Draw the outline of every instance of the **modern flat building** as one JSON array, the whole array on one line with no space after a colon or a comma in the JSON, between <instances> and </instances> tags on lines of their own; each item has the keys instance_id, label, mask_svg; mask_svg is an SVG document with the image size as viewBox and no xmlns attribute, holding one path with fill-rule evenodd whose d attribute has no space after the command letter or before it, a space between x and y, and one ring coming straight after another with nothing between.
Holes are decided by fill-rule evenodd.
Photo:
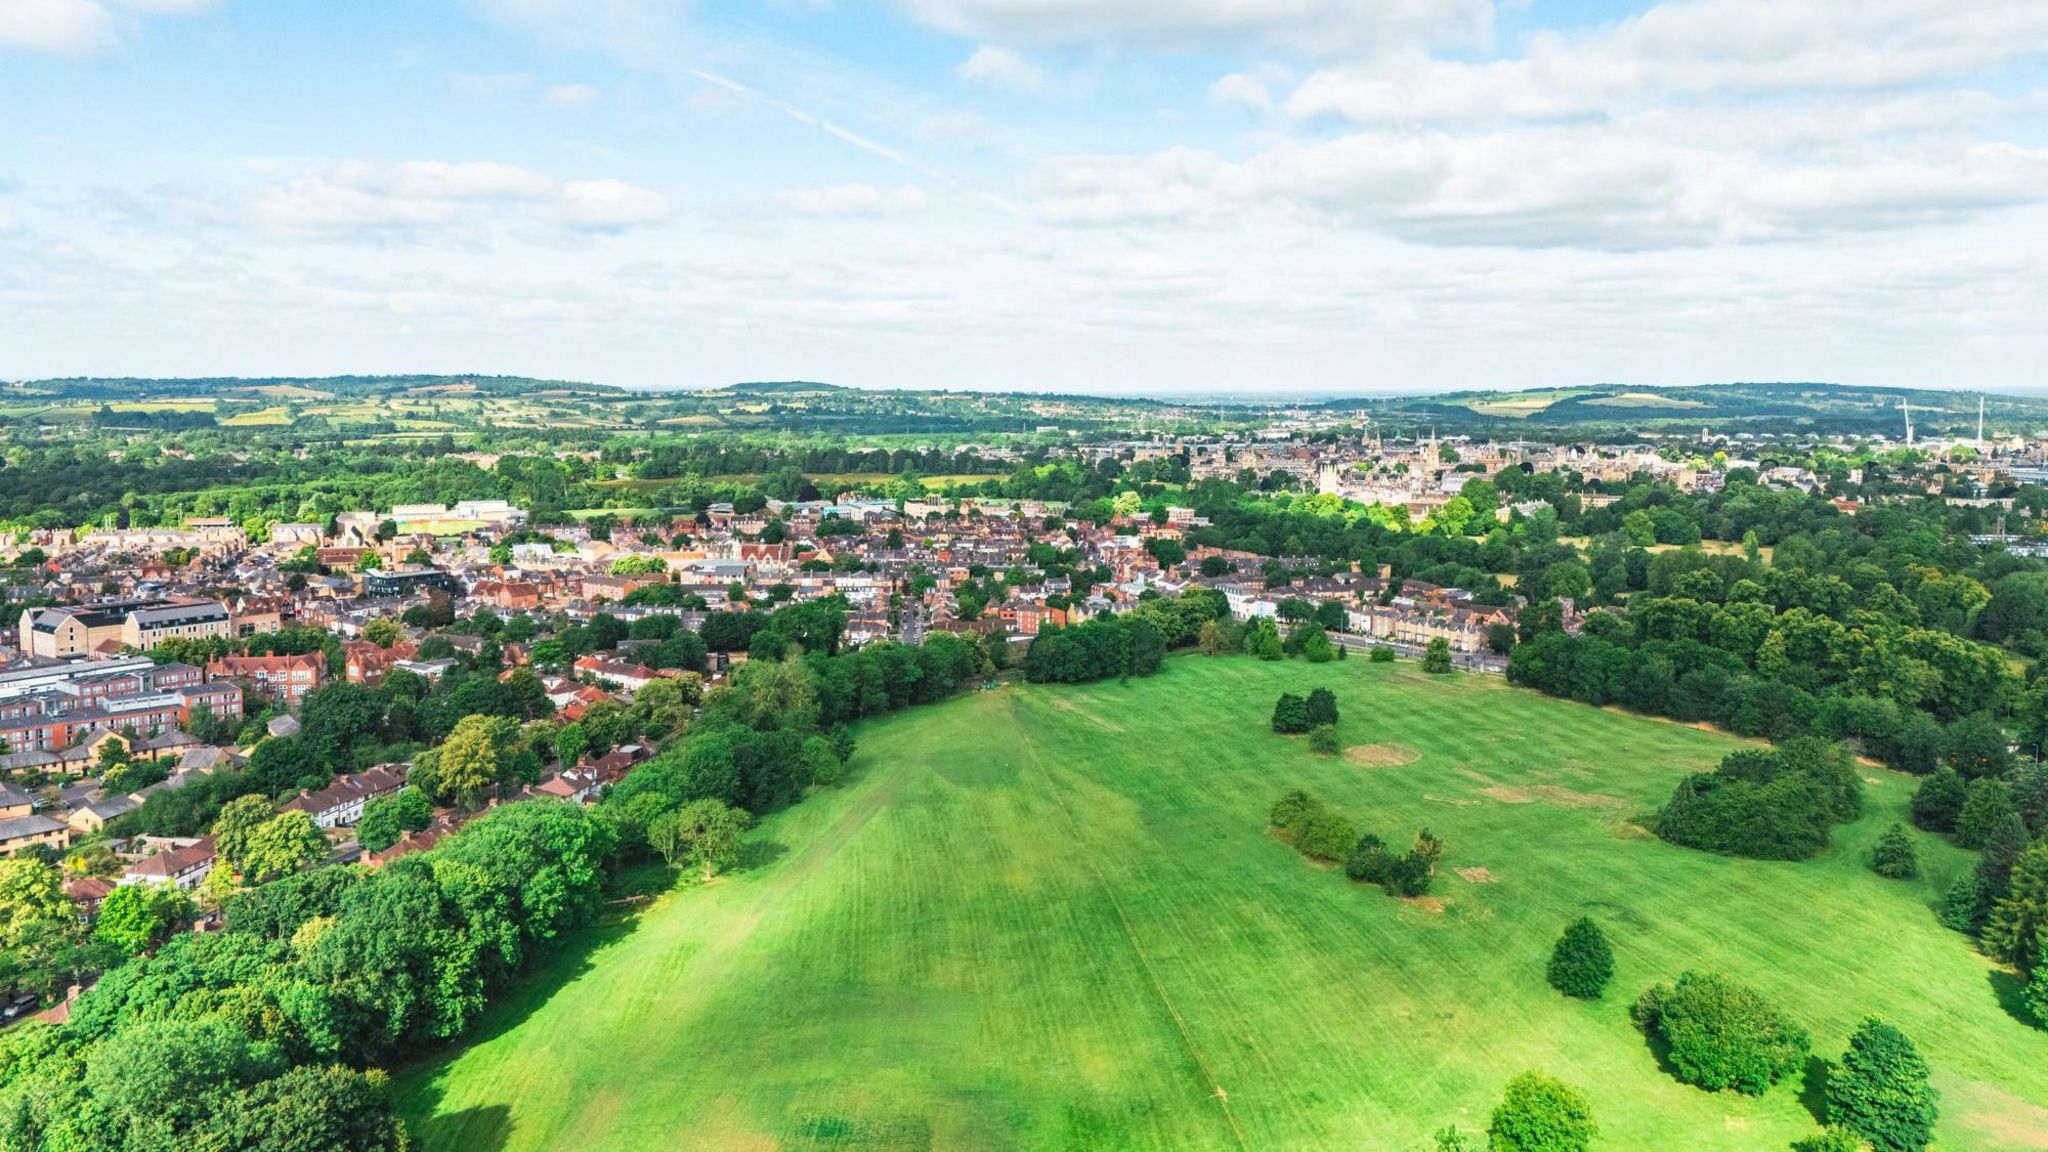
<instances>
[{"instance_id":1,"label":"modern flat building","mask_svg":"<svg viewBox=\"0 0 2048 1152\"><path fill-rule=\"evenodd\" d=\"M167 639L227 636L231 631L230 614L219 601L179 598L148 598L100 601L84 604L24 609L19 624L21 652L30 656L55 658L85 656L126 648L149 652Z\"/></svg>"},{"instance_id":2,"label":"modern flat building","mask_svg":"<svg viewBox=\"0 0 2048 1152\"><path fill-rule=\"evenodd\" d=\"M374 597L394 597L418 594L433 589L453 591L459 586L451 573L433 567L387 571L373 571L363 574L362 578L367 595Z\"/></svg>"},{"instance_id":3,"label":"modern flat building","mask_svg":"<svg viewBox=\"0 0 2048 1152\"><path fill-rule=\"evenodd\" d=\"M59 682L39 684L34 690L0 697L0 739L9 753L64 750L98 732L131 730L143 737L169 732L191 722L194 709L204 706L218 718L230 720L242 717L242 688L231 682L205 682L200 669L182 663L131 669L122 661L94 661L74 665L75 676Z\"/></svg>"}]
</instances>

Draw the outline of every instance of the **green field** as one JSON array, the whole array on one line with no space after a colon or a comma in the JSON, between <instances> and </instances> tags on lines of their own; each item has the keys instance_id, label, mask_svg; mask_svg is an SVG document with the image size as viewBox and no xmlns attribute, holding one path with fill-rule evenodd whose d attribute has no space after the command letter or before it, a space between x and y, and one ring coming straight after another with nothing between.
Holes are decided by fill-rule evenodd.
<instances>
[{"instance_id":1,"label":"green field","mask_svg":"<svg viewBox=\"0 0 2048 1152\"><path fill-rule=\"evenodd\" d=\"M1758 1099L1701 1092L1667 1076L1626 1014L1642 988L1694 966L1720 970L1765 988L1833 1057L1864 1013L1884 1013L1919 1041L1942 1093L1941 1149L2048 1149L2048 1036L2007 1012L2014 991L1927 907L1968 857L1922 837L1923 879L1890 883L1866 871L1863 853L1906 803L1908 780L1872 768L1868 812L1817 862L1781 865L1721 858L1663 845L1633 823L1684 772L1708 766L1738 742L1710 732L1551 700L1479 676L1425 677L1411 665L1305 664L1183 657L1149 680L1075 688L1007 687L863 725L851 783L763 822L746 871L667 894L630 923L595 931L497 1011L467 1046L398 1075L404 1110L428 1149L1330 1149L1411 1152L1447 1122L1478 1130L1509 1076L1539 1067L1586 1089L1609 1149L1777 1150L1818 1128L1795 1082ZM1427 825L1449 843L1433 898L1403 903L1305 861L1264 829L1268 804L1290 787L1306 787L1391 841ZM1583 912L1605 924L1619 969L1604 1003L1570 1003L1543 984L1542 965L1561 926ZM1338 691L1347 756L1323 760L1265 728L1275 694L1322 683Z\"/></svg>"},{"instance_id":2,"label":"green field","mask_svg":"<svg viewBox=\"0 0 2048 1152\"><path fill-rule=\"evenodd\" d=\"M1651 393L1625 393L1616 395L1589 399L1585 402L1592 406L1625 408L1657 408L1700 409L1708 406L1697 401Z\"/></svg>"}]
</instances>

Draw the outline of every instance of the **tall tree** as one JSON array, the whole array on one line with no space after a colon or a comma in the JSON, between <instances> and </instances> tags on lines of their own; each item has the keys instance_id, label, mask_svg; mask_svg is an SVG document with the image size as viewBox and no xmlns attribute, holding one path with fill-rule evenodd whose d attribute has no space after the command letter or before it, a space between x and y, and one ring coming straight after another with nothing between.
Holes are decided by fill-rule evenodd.
<instances>
[{"instance_id":1,"label":"tall tree","mask_svg":"<svg viewBox=\"0 0 2048 1152\"><path fill-rule=\"evenodd\" d=\"M297 810L280 813L258 828L249 836L241 870L250 883L266 883L312 866L325 857L329 847L327 840L309 814Z\"/></svg>"},{"instance_id":2,"label":"tall tree","mask_svg":"<svg viewBox=\"0 0 2048 1152\"><path fill-rule=\"evenodd\" d=\"M275 816L274 804L264 795L246 795L229 801L221 810L212 827L217 856L236 871L246 871L244 864L249 844L256 831Z\"/></svg>"},{"instance_id":3,"label":"tall tree","mask_svg":"<svg viewBox=\"0 0 2048 1152\"><path fill-rule=\"evenodd\" d=\"M1871 1142L1879 1152L1918 1152L1929 1144L1938 1110L1936 1092L1929 1083L1929 1068L1909 1039L1890 1024L1874 1017L1865 1019L1852 1035L1843 1058L1827 1077L1827 1115L1830 1122L1851 1130Z\"/></svg>"},{"instance_id":4,"label":"tall tree","mask_svg":"<svg viewBox=\"0 0 2048 1152\"><path fill-rule=\"evenodd\" d=\"M1428 673L1441 674L1449 673L1452 669L1451 651L1447 640L1443 637L1436 637L1431 640L1426 648L1423 663L1424 671Z\"/></svg>"},{"instance_id":5,"label":"tall tree","mask_svg":"<svg viewBox=\"0 0 2048 1152\"><path fill-rule=\"evenodd\" d=\"M674 814L678 821L681 843L681 858L703 869L704 879L709 880L717 871L737 864L747 817L740 811L715 799L693 801Z\"/></svg>"},{"instance_id":6,"label":"tall tree","mask_svg":"<svg viewBox=\"0 0 2048 1152\"><path fill-rule=\"evenodd\" d=\"M1992 905L1980 936L1980 943L1988 954L2031 972L2038 959L2042 929L2048 926L2048 841L2033 845L2021 854L2013 868L2007 893Z\"/></svg>"},{"instance_id":7,"label":"tall tree","mask_svg":"<svg viewBox=\"0 0 2048 1152\"><path fill-rule=\"evenodd\" d=\"M459 721L439 750L438 767L440 789L465 809L477 808L485 791L501 780L511 760L510 745L516 735L516 728L508 718L473 715Z\"/></svg>"},{"instance_id":8,"label":"tall tree","mask_svg":"<svg viewBox=\"0 0 2048 1152\"><path fill-rule=\"evenodd\" d=\"M1598 999L1612 976L1614 964L1612 952L1599 926L1589 918L1582 917L1568 925L1556 945L1546 971L1548 982L1566 995L1581 999Z\"/></svg>"}]
</instances>

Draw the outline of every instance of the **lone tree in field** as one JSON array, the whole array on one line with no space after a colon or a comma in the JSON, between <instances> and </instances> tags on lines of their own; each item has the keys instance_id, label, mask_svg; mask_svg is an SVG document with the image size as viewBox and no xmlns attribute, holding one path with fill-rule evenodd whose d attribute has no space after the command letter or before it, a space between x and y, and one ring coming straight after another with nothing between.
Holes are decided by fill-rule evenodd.
<instances>
[{"instance_id":1,"label":"lone tree in field","mask_svg":"<svg viewBox=\"0 0 2048 1152\"><path fill-rule=\"evenodd\" d=\"M1589 918L1582 917L1568 926L1556 944L1546 972L1548 982L1562 993L1575 998L1590 1000L1600 998L1613 973L1613 955L1601 929Z\"/></svg>"},{"instance_id":2,"label":"lone tree in field","mask_svg":"<svg viewBox=\"0 0 2048 1152\"><path fill-rule=\"evenodd\" d=\"M1493 1111L1488 1129L1488 1152L1586 1152L1597 1132L1586 1099L1578 1090L1558 1080L1533 1071L1516 1077L1508 1083L1502 1103Z\"/></svg>"},{"instance_id":3,"label":"lone tree in field","mask_svg":"<svg viewBox=\"0 0 2048 1152\"><path fill-rule=\"evenodd\" d=\"M1929 1083L1929 1069L1910 1040L1894 1027L1874 1017L1865 1019L1850 1039L1849 1046L1838 1066L1830 1070L1827 1080L1827 1117L1830 1123L1847 1129L1870 1141L1879 1152L1918 1152L1929 1144L1938 1110L1936 1092Z\"/></svg>"},{"instance_id":4,"label":"lone tree in field","mask_svg":"<svg viewBox=\"0 0 2048 1152\"><path fill-rule=\"evenodd\" d=\"M1761 1095L1774 1083L1804 1063L1811 1043L1807 1034L1749 986L1712 973L1685 972L1674 986L1658 985L1645 992L1633 1009L1634 1020L1649 1034L1663 1038L1669 1046L1669 1061L1681 1080L1715 1092L1729 1087L1748 1095Z\"/></svg>"},{"instance_id":5,"label":"lone tree in field","mask_svg":"<svg viewBox=\"0 0 2048 1152\"><path fill-rule=\"evenodd\" d=\"M1308 742L1311 750L1320 755L1334 755L1342 749L1335 727L1326 723L1317 725L1310 729Z\"/></svg>"},{"instance_id":6,"label":"lone tree in field","mask_svg":"<svg viewBox=\"0 0 2048 1152\"><path fill-rule=\"evenodd\" d=\"M1320 687L1311 691L1306 699L1307 718L1311 727L1321 725L1336 725L1340 720L1335 696L1329 689Z\"/></svg>"},{"instance_id":7,"label":"lone tree in field","mask_svg":"<svg viewBox=\"0 0 2048 1152\"><path fill-rule=\"evenodd\" d=\"M1299 647L1302 656L1310 663L1326 663L1336 659L1337 648L1331 643L1323 629L1315 626L1304 626L1303 630L1304 634Z\"/></svg>"},{"instance_id":8,"label":"lone tree in field","mask_svg":"<svg viewBox=\"0 0 2048 1152\"><path fill-rule=\"evenodd\" d=\"M1306 732L1311 727L1307 703L1302 697L1289 693L1283 693L1277 701L1272 716L1272 730L1278 733L1289 734Z\"/></svg>"},{"instance_id":9,"label":"lone tree in field","mask_svg":"<svg viewBox=\"0 0 2048 1152\"><path fill-rule=\"evenodd\" d=\"M1396 661L1396 653L1391 647L1384 645L1377 645L1371 651L1368 658L1370 663L1391 663Z\"/></svg>"},{"instance_id":10,"label":"lone tree in field","mask_svg":"<svg viewBox=\"0 0 2048 1152\"><path fill-rule=\"evenodd\" d=\"M1424 672L1434 674L1446 674L1452 670L1451 653L1447 638L1438 637L1431 640L1426 648L1423 664Z\"/></svg>"},{"instance_id":11,"label":"lone tree in field","mask_svg":"<svg viewBox=\"0 0 2048 1152\"><path fill-rule=\"evenodd\" d=\"M1902 822L1894 822L1875 845L1871 857L1871 868L1881 876L1893 879L1910 879L1918 875L1917 857L1913 841Z\"/></svg>"}]
</instances>

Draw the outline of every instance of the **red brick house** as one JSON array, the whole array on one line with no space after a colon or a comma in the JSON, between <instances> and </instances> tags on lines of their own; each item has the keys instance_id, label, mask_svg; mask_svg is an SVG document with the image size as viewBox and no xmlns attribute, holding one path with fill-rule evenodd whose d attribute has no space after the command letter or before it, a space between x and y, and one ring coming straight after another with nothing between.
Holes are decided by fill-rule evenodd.
<instances>
[{"instance_id":1,"label":"red brick house","mask_svg":"<svg viewBox=\"0 0 2048 1152\"><path fill-rule=\"evenodd\" d=\"M227 656L217 659L208 665L207 672L210 678L246 682L260 695L273 702L296 703L322 684L325 678L325 657L318 652L298 655L266 656Z\"/></svg>"}]
</instances>

